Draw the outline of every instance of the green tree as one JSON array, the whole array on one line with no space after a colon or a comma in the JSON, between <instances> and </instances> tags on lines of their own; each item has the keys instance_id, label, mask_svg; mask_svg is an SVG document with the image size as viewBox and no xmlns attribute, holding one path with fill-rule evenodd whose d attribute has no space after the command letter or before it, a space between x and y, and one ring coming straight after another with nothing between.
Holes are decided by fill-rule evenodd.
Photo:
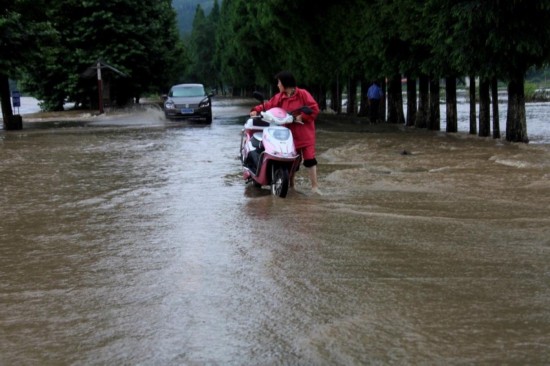
<instances>
[{"instance_id":1,"label":"green tree","mask_svg":"<svg viewBox=\"0 0 550 366\"><path fill-rule=\"evenodd\" d=\"M157 92L166 88L177 75L182 75L184 68L184 49L177 31L175 16L170 0L150 0L141 2L139 8L132 0L119 0L108 2L93 0L84 2L73 0L64 0L51 4L47 9L47 15L60 34L59 40L43 54L43 59L30 70L26 79L27 86L36 97L44 101L43 109L63 109L63 101L68 97L73 100L84 101L90 94L89 89L91 84L80 77L84 71L99 59L107 62L128 75L120 94L139 100L140 96L150 92Z\"/></svg>"},{"instance_id":2,"label":"green tree","mask_svg":"<svg viewBox=\"0 0 550 366\"><path fill-rule=\"evenodd\" d=\"M19 78L22 72L31 64L31 60L36 59L41 53L41 45L51 43L56 37L55 31L43 14L44 3L40 1L21 0L9 1L1 0L0 15L0 99L4 124L5 129L20 128L19 123L13 123L13 111L11 106L9 82L9 78Z\"/></svg>"},{"instance_id":3,"label":"green tree","mask_svg":"<svg viewBox=\"0 0 550 366\"><path fill-rule=\"evenodd\" d=\"M254 60L262 49L258 31L257 20L254 9L260 2L252 2L245 0L224 0L221 7L220 16L216 38L217 56L222 61L221 66L221 73L225 85L231 89L233 95L240 95L246 90L250 90L254 88L256 81L255 73L257 65ZM264 58L269 59L266 54L262 52Z\"/></svg>"},{"instance_id":4,"label":"green tree","mask_svg":"<svg viewBox=\"0 0 550 366\"><path fill-rule=\"evenodd\" d=\"M218 73L216 69L216 58L213 54L213 49L216 41L215 37L218 17L219 17L219 10L216 0L216 5L207 18L201 6L198 4L193 22L193 26L189 40L188 48L190 57L190 63L185 78L189 81L202 83L212 88L216 87L218 83Z\"/></svg>"}]
</instances>

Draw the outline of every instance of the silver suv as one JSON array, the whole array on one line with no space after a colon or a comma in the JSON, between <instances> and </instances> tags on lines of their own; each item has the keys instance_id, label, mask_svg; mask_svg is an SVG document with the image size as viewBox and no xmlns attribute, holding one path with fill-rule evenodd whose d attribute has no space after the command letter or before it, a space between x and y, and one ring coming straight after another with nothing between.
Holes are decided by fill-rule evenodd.
<instances>
[{"instance_id":1,"label":"silver suv","mask_svg":"<svg viewBox=\"0 0 550 366\"><path fill-rule=\"evenodd\" d=\"M171 87L168 95L164 96L164 111L166 119L189 119L202 120L209 124L212 122L212 101L213 93L206 94L203 84L179 84Z\"/></svg>"}]
</instances>

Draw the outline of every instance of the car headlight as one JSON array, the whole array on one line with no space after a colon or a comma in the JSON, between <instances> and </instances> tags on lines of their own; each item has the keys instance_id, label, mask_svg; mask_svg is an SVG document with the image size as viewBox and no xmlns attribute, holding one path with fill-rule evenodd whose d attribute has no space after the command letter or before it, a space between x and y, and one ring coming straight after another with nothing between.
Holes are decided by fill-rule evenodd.
<instances>
[{"instance_id":1,"label":"car headlight","mask_svg":"<svg viewBox=\"0 0 550 366\"><path fill-rule=\"evenodd\" d=\"M165 102L165 108L168 109L175 109L175 103L171 100L169 100Z\"/></svg>"},{"instance_id":2,"label":"car headlight","mask_svg":"<svg viewBox=\"0 0 550 366\"><path fill-rule=\"evenodd\" d=\"M210 100L208 99L201 101L199 105L199 108L208 107L210 106Z\"/></svg>"}]
</instances>

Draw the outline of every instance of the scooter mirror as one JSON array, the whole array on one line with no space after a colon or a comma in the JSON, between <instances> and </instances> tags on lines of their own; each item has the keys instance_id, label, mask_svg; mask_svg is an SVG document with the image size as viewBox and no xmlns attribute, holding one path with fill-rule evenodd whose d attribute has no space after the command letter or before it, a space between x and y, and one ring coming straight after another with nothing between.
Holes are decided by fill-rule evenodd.
<instances>
[{"instance_id":1,"label":"scooter mirror","mask_svg":"<svg viewBox=\"0 0 550 366\"><path fill-rule=\"evenodd\" d=\"M259 101L262 102L264 101L264 97L263 94L257 91L254 91L253 93L253 97Z\"/></svg>"},{"instance_id":2,"label":"scooter mirror","mask_svg":"<svg viewBox=\"0 0 550 366\"><path fill-rule=\"evenodd\" d=\"M309 115L313 113L313 111L310 107L306 106L303 106L301 109L301 111L307 115Z\"/></svg>"}]
</instances>

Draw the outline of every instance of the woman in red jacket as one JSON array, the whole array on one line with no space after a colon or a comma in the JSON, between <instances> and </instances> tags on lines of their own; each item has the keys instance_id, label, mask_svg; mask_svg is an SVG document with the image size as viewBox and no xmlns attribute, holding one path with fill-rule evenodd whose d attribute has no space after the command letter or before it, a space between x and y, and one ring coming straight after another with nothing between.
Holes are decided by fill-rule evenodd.
<instances>
[{"instance_id":1,"label":"woman in red jacket","mask_svg":"<svg viewBox=\"0 0 550 366\"><path fill-rule=\"evenodd\" d=\"M317 176L317 161L315 157L315 119L319 113L319 108L318 104L308 91L297 87L293 74L287 71L282 71L276 75L277 76L279 93L275 94L271 99L263 104L255 106L250 112L250 116L256 116L265 106L265 110L276 107L280 107L287 111L291 111L299 108L303 106L307 106L311 108L313 113L309 115L302 113L296 116L295 120L303 123L291 123L288 126L292 133L295 145L298 152L302 154L303 164L307 169L311 183L312 191L314 193L320 194L318 187ZM293 177L290 183L291 188L295 185Z\"/></svg>"}]
</instances>

